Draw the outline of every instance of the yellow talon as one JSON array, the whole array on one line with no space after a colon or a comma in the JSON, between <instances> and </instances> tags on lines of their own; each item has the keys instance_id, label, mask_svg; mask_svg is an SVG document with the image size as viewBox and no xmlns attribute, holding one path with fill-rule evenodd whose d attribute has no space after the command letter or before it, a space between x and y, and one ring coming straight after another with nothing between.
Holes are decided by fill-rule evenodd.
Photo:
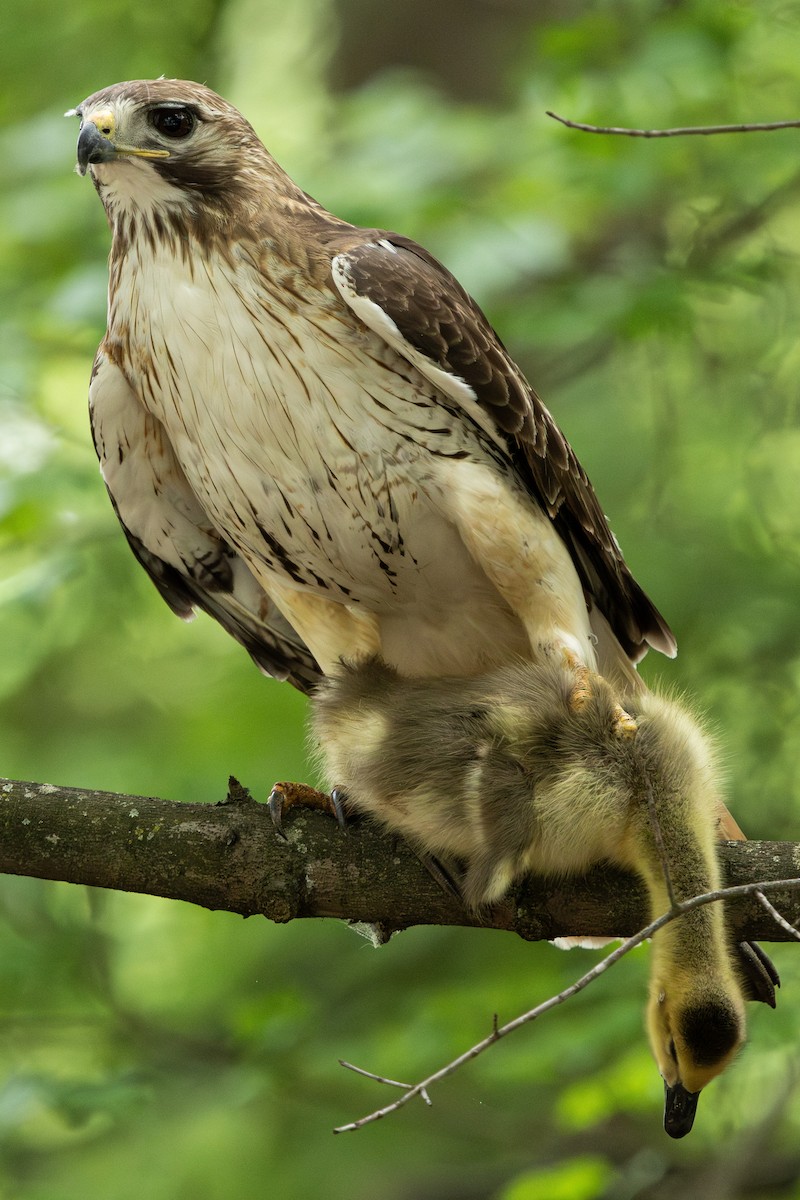
<instances>
[{"instance_id":1,"label":"yellow talon","mask_svg":"<svg viewBox=\"0 0 800 1200\"><path fill-rule=\"evenodd\" d=\"M613 711L612 726L614 735L619 738L632 738L636 735L638 728L636 721L619 705L616 705Z\"/></svg>"},{"instance_id":2,"label":"yellow talon","mask_svg":"<svg viewBox=\"0 0 800 1200\"><path fill-rule=\"evenodd\" d=\"M583 710L591 698L592 692L590 684L590 672L572 651L562 647L562 660L565 668L575 675L575 683L570 692L567 702L568 707L571 712L577 713Z\"/></svg>"}]
</instances>

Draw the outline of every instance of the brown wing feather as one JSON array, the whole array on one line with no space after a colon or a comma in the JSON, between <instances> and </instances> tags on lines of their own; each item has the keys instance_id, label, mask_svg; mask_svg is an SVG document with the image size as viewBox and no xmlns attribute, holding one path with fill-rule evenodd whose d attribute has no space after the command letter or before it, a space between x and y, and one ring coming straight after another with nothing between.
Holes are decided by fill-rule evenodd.
<instances>
[{"instance_id":1,"label":"brown wing feather","mask_svg":"<svg viewBox=\"0 0 800 1200\"><path fill-rule=\"evenodd\" d=\"M422 247L398 234L376 232L375 239L345 249L349 280L357 293L383 309L412 348L469 386L507 448L510 461L529 484L532 495L548 514L571 553L590 604L595 603L604 614L621 645L634 662L644 654L648 644L672 657L676 642L666 622L631 575L585 471L546 407L509 355L482 311L449 271Z\"/></svg>"},{"instance_id":2,"label":"brown wing feather","mask_svg":"<svg viewBox=\"0 0 800 1200\"><path fill-rule=\"evenodd\" d=\"M323 675L308 647L286 621L237 553L213 526L181 470L163 427L142 407L120 369L106 353L103 343L95 361L90 386L90 415L93 440L111 502L133 552L170 608L183 619L190 619L197 607L206 612L243 646L263 672L290 683L308 694Z\"/></svg>"},{"instance_id":3,"label":"brown wing feather","mask_svg":"<svg viewBox=\"0 0 800 1200\"><path fill-rule=\"evenodd\" d=\"M322 672L311 653L271 603L264 614L251 614L233 601L234 584L232 575L228 584L220 582L214 586L205 586L188 573L184 573L154 554L127 528L117 512L118 519L134 556L147 572L159 593L172 610L184 620L190 620L198 607L219 623L247 652L262 672L278 680L288 682L305 694L310 694L322 679ZM225 558L235 558L234 552L225 547Z\"/></svg>"}]
</instances>

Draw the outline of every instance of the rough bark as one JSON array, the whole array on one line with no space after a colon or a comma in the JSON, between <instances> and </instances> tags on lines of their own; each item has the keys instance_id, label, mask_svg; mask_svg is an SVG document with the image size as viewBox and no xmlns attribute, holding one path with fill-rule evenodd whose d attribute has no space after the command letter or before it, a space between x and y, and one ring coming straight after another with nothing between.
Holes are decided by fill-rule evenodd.
<instances>
[{"instance_id":1,"label":"rough bark","mask_svg":"<svg viewBox=\"0 0 800 1200\"><path fill-rule=\"evenodd\" d=\"M638 878L608 867L597 868L585 876L558 881L534 878L479 919L465 911L455 896L442 889L406 845L358 820L343 832L327 814L304 809L292 809L284 819L286 841L277 836L268 810L236 786L221 804L188 803L0 779L0 872L150 894L247 915L260 914L280 923L303 917L332 917L371 924L384 933L419 924L476 926L513 931L529 941L567 935L633 934L649 920L644 889ZM732 842L719 845L726 882L732 885L800 876L800 843ZM790 937L753 898L729 904L729 913L740 938L774 941ZM800 892L770 892L771 901L789 921L800 921Z\"/></svg>"}]
</instances>

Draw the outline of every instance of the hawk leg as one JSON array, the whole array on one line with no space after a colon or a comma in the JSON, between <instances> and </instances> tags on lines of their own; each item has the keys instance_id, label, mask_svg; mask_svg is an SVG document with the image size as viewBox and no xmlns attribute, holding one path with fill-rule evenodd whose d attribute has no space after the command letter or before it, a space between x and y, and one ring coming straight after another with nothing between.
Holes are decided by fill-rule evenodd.
<instances>
[{"instance_id":1,"label":"hawk leg","mask_svg":"<svg viewBox=\"0 0 800 1200\"><path fill-rule=\"evenodd\" d=\"M533 660L540 663L553 654L563 654L596 671L595 640L589 622L586 603L578 573L550 518L508 487L506 480L483 464L457 461L441 468L442 503L468 551L521 622L528 637Z\"/></svg>"},{"instance_id":2,"label":"hawk leg","mask_svg":"<svg viewBox=\"0 0 800 1200\"><path fill-rule=\"evenodd\" d=\"M267 804L275 828L280 837L286 840L282 825L283 813L292 807L299 806L316 809L334 815L341 828L345 828L346 820L345 803L346 799L345 794L336 788L329 794L318 790L304 783L285 781L274 783Z\"/></svg>"}]
</instances>

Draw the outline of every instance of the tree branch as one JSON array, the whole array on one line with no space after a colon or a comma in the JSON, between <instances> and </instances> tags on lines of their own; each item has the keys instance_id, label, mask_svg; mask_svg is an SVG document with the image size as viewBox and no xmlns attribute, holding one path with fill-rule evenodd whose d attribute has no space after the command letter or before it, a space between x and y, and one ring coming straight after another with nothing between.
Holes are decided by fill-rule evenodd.
<instances>
[{"instance_id":1,"label":"tree branch","mask_svg":"<svg viewBox=\"0 0 800 1200\"><path fill-rule=\"evenodd\" d=\"M756 132L765 132L800 127L800 120L796 119L762 123L749 123L678 127L657 129L603 126L579 122L563 117L550 110L546 110L546 115L571 129L596 134L648 138L663 138L676 136L734 134Z\"/></svg>"},{"instance_id":2,"label":"tree branch","mask_svg":"<svg viewBox=\"0 0 800 1200\"><path fill-rule=\"evenodd\" d=\"M469 913L429 875L409 847L362 821L353 821L343 834L331 817L306 809L289 810L284 826L287 841L277 837L267 807L254 802L245 789L232 784L230 796L219 804L187 803L0 779L0 872L150 894L248 915L259 913L279 923L305 917L332 917L375 925L386 937L394 930L421 924L476 926L513 931L531 941L570 935L633 935L649 922L645 889L637 877L609 868L597 868L585 876L563 880L533 878L479 919ZM771 842L722 843L719 850L728 887L800 876L800 844ZM791 936L752 896L727 903L730 918L740 939L790 940ZM788 922L800 922L800 895L787 891L770 892L771 900Z\"/></svg>"}]
</instances>

